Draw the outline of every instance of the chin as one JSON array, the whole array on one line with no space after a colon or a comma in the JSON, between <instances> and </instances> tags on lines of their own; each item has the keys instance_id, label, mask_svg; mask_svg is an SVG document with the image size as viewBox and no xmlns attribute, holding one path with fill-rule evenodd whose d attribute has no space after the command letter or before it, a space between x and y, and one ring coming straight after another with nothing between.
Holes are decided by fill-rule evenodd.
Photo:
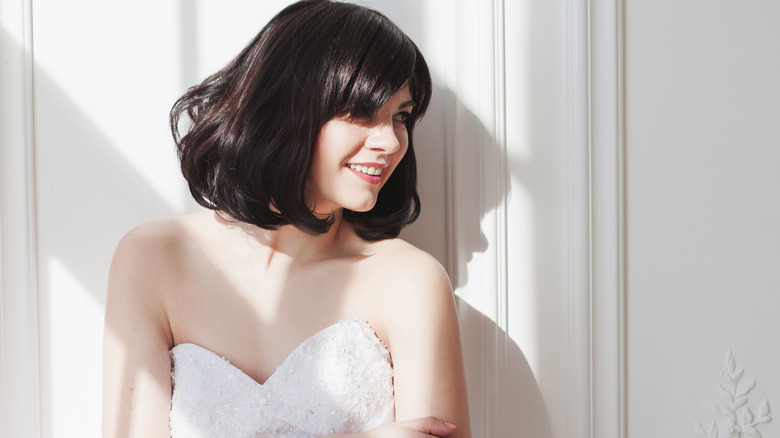
<instances>
[{"instance_id":1,"label":"chin","mask_svg":"<svg viewBox=\"0 0 780 438\"><path fill-rule=\"evenodd\" d=\"M367 212L374 208L376 204L376 200L374 199L369 202L362 203L344 207L354 212L357 212L362 213Z\"/></svg>"}]
</instances>

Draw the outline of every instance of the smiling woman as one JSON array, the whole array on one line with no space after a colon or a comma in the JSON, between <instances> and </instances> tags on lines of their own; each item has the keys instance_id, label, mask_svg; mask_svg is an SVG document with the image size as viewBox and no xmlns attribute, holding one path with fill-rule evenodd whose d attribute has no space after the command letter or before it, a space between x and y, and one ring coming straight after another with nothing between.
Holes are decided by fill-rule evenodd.
<instances>
[{"instance_id":1,"label":"smiling woman","mask_svg":"<svg viewBox=\"0 0 780 438\"><path fill-rule=\"evenodd\" d=\"M297 1L274 17L232 62L178 99L171 112L171 126L178 148L182 172L203 212L145 223L129 232L116 249L109 280L104 355L104 437L319 436L471 437L463 365L455 305L447 274L433 257L397 238L402 228L416 219L420 210L412 132L431 100L431 81L425 60L415 44L382 14L360 6L324 0Z\"/></svg>"},{"instance_id":2,"label":"smiling woman","mask_svg":"<svg viewBox=\"0 0 780 438\"><path fill-rule=\"evenodd\" d=\"M312 206L312 210L322 215L332 214L336 209L342 207L355 212L368 212L375 206L379 194L408 150L409 138L407 123L413 105L408 87L404 86L379 108L371 119L359 122L350 118L329 120L322 128L314 151L308 184L307 197ZM361 181L368 184L355 184L355 176Z\"/></svg>"}]
</instances>

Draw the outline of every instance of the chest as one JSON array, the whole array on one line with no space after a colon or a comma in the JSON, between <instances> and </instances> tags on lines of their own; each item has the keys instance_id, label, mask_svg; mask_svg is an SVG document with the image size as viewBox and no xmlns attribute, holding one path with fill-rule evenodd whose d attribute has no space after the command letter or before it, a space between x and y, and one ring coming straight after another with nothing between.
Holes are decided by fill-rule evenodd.
<instances>
[{"instance_id":1,"label":"chest","mask_svg":"<svg viewBox=\"0 0 780 438\"><path fill-rule=\"evenodd\" d=\"M168 315L175 344L190 343L202 346L233 363L253 379L260 382L266 381L294 350L298 346L313 334L337 321L353 319L374 322L379 320L375 288L367 280L371 268L367 264L343 263L327 263L309 266L304 269L269 271L252 263L229 263L223 262L205 263L192 270L181 288L174 292Z\"/></svg>"}]
</instances>

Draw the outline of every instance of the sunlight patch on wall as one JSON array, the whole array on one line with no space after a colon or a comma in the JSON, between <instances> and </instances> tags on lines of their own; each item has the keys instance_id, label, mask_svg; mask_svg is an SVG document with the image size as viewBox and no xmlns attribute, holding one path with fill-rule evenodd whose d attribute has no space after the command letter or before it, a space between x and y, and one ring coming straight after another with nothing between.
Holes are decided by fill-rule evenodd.
<instances>
[{"instance_id":1,"label":"sunlight patch on wall","mask_svg":"<svg viewBox=\"0 0 780 438\"><path fill-rule=\"evenodd\" d=\"M44 430L49 430L52 438L77 436L86 437L100 435L100 425L102 374L102 348L103 310L86 289L57 257L50 257L47 268L49 289L44 295L49 297L48 308L48 330L41 333L44 348L48 347L48 352L44 352L43 357L50 359L42 361L42 372L45 377L42 389L46 402L43 415L45 425Z\"/></svg>"},{"instance_id":2,"label":"sunlight patch on wall","mask_svg":"<svg viewBox=\"0 0 780 438\"><path fill-rule=\"evenodd\" d=\"M507 215L509 219L507 236L509 300L508 313L509 327L508 334L522 349L533 370L538 369L539 307L537 294L541 293L535 280L538 268L537 252L535 238L534 204L528 191L514 176L511 180L512 189L508 197Z\"/></svg>"},{"instance_id":3,"label":"sunlight patch on wall","mask_svg":"<svg viewBox=\"0 0 780 438\"><path fill-rule=\"evenodd\" d=\"M506 3L504 32L504 39L506 44L504 61L506 74L505 87L505 101L507 118L506 129L508 148L510 159L510 173L513 173L512 163L528 163L533 159L531 137L532 127L532 103L530 86L531 82L530 72L532 64L531 49L531 36L529 2L516 2L510 1Z\"/></svg>"},{"instance_id":4,"label":"sunlight patch on wall","mask_svg":"<svg viewBox=\"0 0 780 438\"><path fill-rule=\"evenodd\" d=\"M175 22L175 8L167 2L144 2L122 3L81 0L76 2L47 3L46 7L34 8L36 81L48 80L58 92L57 96L37 93L36 100L78 114L69 118L80 121L68 127L68 132L91 137L96 148L113 148L148 184L173 211L183 211L188 194L177 169L177 159L168 128L168 111L180 92L179 73L178 38L171 22ZM60 102L52 102L55 96Z\"/></svg>"},{"instance_id":5,"label":"sunlight patch on wall","mask_svg":"<svg viewBox=\"0 0 780 438\"><path fill-rule=\"evenodd\" d=\"M424 54L435 80L434 86L445 87L451 90L455 88L455 69L451 67L453 60L457 59L455 51L457 46L448 42L456 31L455 27L457 22L457 11L448 1L445 5L440 1L426 1L421 3L425 14L423 19L425 23L423 37L425 45L428 49Z\"/></svg>"}]
</instances>

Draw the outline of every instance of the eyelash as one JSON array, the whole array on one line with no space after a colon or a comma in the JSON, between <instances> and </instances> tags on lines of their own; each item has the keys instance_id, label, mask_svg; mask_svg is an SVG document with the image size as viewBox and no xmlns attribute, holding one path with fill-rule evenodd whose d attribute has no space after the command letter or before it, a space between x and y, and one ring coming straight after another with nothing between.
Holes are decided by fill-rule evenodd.
<instances>
[{"instance_id":1,"label":"eyelash","mask_svg":"<svg viewBox=\"0 0 780 438\"><path fill-rule=\"evenodd\" d=\"M411 116L410 112L405 111L403 112L398 113L392 118L396 121L402 123L406 123L409 119Z\"/></svg>"}]
</instances>

